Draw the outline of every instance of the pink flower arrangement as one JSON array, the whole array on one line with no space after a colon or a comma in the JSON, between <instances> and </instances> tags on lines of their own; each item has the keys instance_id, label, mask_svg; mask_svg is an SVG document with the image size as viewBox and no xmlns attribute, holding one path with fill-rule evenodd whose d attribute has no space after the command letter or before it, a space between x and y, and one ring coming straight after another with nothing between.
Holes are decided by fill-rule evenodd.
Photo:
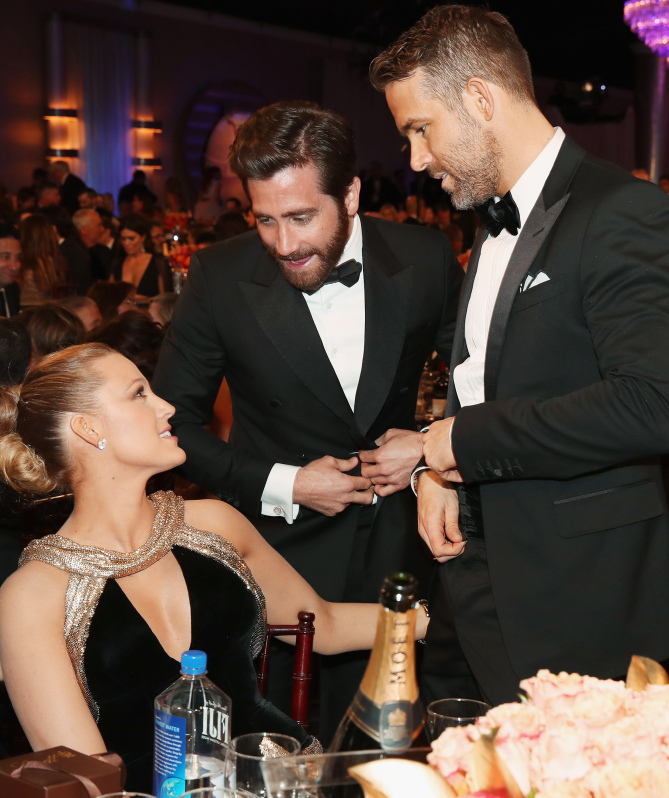
<instances>
[{"instance_id":1,"label":"pink flower arrangement","mask_svg":"<svg viewBox=\"0 0 669 798\"><path fill-rule=\"evenodd\" d=\"M669 685L649 685L644 689L628 689L623 682L563 673L557 675L544 670L519 684L528 697L521 702L496 706L472 726L448 728L433 744L427 761L440 772L459 796L477 795L490 785L481 784L477 774L485 771L474 760L483 755L490 765L490 745L494 745L493 758L500 772L505 770L507 788L491 790L495 796L531 796L535 798L667 798L669 794Z\"/></svg>"}]
</instances>

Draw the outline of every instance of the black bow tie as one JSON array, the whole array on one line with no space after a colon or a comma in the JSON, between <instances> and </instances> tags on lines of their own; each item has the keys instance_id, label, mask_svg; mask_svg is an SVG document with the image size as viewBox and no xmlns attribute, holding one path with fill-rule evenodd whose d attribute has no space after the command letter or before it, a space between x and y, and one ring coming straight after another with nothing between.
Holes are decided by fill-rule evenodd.
<instances>
[{"instance_id":1,"label":"black bow tie","mask_svg":"<svg viewBox=\"0 0 669 798\"><path fill-rule=\"evenodd\" d=\"M504 228L512 235L517 235L521 225L519 212L509 190L505 196L497 201L493 197L475 208L475 212L492 237L497 237Z\"/></svg>"},{"instance_id":2,"label":"black bow tie","mask_svg":"<svg viewBox=\"0 0 669 798\"><path fill-rule=\"evenodd\" d=\"M326 280L324 284L328 284L341 283L347 287L351 287L357 283L361 274L362 266L358 261L352 259L343 263L333 270Z\"/></svg>"}]
</instances>

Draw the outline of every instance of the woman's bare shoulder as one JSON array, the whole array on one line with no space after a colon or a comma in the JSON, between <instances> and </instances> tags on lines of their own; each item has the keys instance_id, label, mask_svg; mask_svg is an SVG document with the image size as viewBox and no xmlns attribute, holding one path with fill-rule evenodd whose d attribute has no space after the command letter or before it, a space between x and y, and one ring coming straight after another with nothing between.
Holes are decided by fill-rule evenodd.
<instances>
[{"instance_id":1,"label":"woman's bare shoulder","mask_svg":"<svg viewBox=\"0 0 669 798\"><path fill-rule=\"evenodd\" d=\"M228 540L239 550L243 557L258 534L254 526L240 513L228 504L218 500L200 500L188 501L184 502L184 520L191 526L197 529L214 533Z\"/></svg>"},{"instance_id":2,"label":"woman's bare shoulder","mask_svg":"<svg viewBox=\"0 0 669 798\"><path fill-rule=\"evenodd\" d=\"M7 578L0 589L0 615L6 617L13 614L17 617L26 617L25 613L31 614L36 611L50 617L64 617L64 599L69 579L69 573L43 562L34 560L27 563Z\"/></svg>"}]
</instances>

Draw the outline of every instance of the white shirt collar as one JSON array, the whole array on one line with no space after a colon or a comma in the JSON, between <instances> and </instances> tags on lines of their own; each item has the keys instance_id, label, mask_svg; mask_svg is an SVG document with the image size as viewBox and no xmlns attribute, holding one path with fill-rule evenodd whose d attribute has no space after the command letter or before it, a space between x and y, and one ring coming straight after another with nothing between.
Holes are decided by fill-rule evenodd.
<instances>
[{"instance_id":1,"label":"white shirt collar","mask_svg":"<svg viewBox=\"0 0 669 798\"><path fill-rule=\"evenodd\" d=\"M511 193L519 211L521 223L521 227L525 224L536 202L553 167L565 137L565 133L561 128L557 127L552 138L526 170L511 189Z\"/></svg>"},{"instance_id":2,"label":"white shirt collar","mask_svg":"<svg viewBox=\"0 0 669 798\"><path fill-rule=\"evenodd\" d=\"M359 216L356 214L353 221L353 228L338 264L339 265L349 260L354 259L362 264L362 229Z\"/></svg>"}]
</instances>

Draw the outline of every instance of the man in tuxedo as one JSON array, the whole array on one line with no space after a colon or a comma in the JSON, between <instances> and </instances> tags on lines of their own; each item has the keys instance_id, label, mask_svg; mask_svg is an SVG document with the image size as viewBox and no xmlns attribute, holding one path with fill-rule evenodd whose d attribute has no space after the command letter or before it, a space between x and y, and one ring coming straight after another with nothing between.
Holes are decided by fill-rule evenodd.
<instances>
[{"instance_id":1,"label":"man in tuxedo","mask_svg":"<svg viewBox=\"0 0 669 798\"><path fill-rule=\"evenodd\" d=\"M20 289L17 281L21 267L21 246L18 231L12 226L8 224L0 224L0 317L9 317L17 315L20 311Z\"/></svg>"},{"instance_id":2,"label":"man in tuxedo","mask_svg":"<svg viewBox=\"0 0 669 798\"><path fill-rule=\"evenodd\" d=\"M421 454L421 434L413 431L417 390L423 364L435 347L445 357L450 350L461 274L447 239L438 232L358 216L359 183L352 132L344 119L309 103L291 102L260 109L240 128L230 156L231 166L242 179L257 220L257 229L198 251L192 258L188 277L160 355L153 385L156 392L177 407L172 424L188 457L183 474L245 513L267 539L323 597L333 601L376 601L384 575L400 567L427 576L429 557L416 535L416 506L407 481ZM338 657L340 669L324 680L322 715L328 718L321 732L326 741L352 698L368 656L368 652ZM206 429L223 376L227 377L234 409L230 443L222 442Z\"/></svg>"},{"instance_id":3,"label":"man in tuxedo","mask_svg":"<svg viewBox=\"0 0 669 798\"><path fill-rule=\"evenodd\" d=\"M614 678L624 675L632 653L661 660L669 656L669 530L658 456L669 449L669 203L662 191L588 155L560 130L554 130L536 106L528 58L506 18L481 8L445 6L433 9L371 65L372 82L385 93L399 130L411 141L412 167L439 178L457 209L475 207L485 223L474 244L462 296L454 342L447 419L433 424L423 440L427 470L417 474L420 531L440 563L423 673L427 698L467 694L497 703L515 699L519 680L544 667Z\"/></svg>"},{"instance_id":4,"label":"man in tuxedo","mask_svg":"<svg viewBox=\"0 0 669 798\"><path fill-rule=\"evenodd\" d=\"M59 160L51 164L49 170L50 177L59 188L60 194L60 203L72 216L79 208L79 197L87 188L83 180L70 172L68 162Z\"/></svg>"}]
</instances>

